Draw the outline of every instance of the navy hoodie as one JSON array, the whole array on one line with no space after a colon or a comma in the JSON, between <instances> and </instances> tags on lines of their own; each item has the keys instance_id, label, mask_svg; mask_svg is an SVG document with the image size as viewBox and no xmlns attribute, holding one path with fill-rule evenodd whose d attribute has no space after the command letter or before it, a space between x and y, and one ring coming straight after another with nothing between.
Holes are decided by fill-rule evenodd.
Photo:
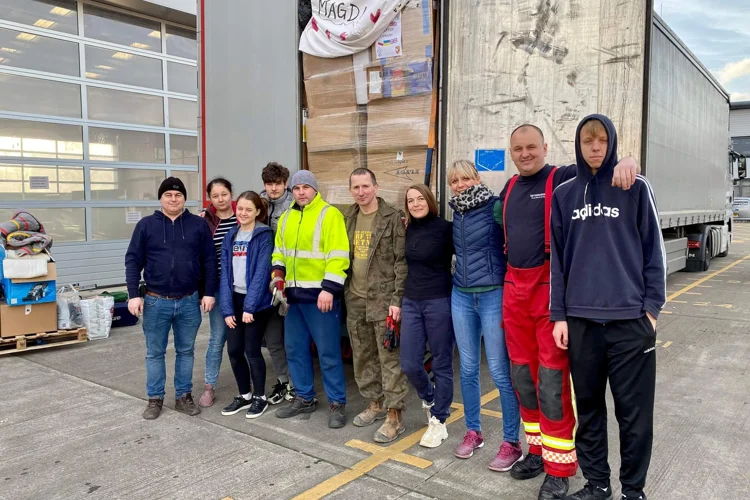
<instances>
[{"instance_id":1,"label":"navy hoodie","mask_svg":"<svg viewBox=\"0 0 750 500\"><path fill-rule=\"evenodd\" d=\"M214 297L218 283L217 258L210 228L204 219L191 213L186 208L182 214L173 221L159 210L139 221L134 230L125 258L127 287L130 298L138 297L138 288L141 277L141 270L148 290L163 296L176 296L189 295L198 291L200 280L204 279L206 296Z\"/></svg>"},{"instance_id":2,"label":"navy hoodie","mask_svg":"<svg viewBox=\"0 0 750 500\"><path fill-rule=\"evenodd\" d=\"M639 175L634 185L627 191L611 186L614 168L617 162L617 139L615 127L610 119L601 115L592 115L585 118L578 126L575 143L577 175L557 188L553 195L551 219L551 321L564 321L569 316L604 322L641 318L647 311L656 318L666 301L666 257L654 195L646 178ZM603 164L594 176L582 156L579 136L582 126L591 119L597 119L604 124L608 137L608 148Z\"/></svg>"}]
</instances>

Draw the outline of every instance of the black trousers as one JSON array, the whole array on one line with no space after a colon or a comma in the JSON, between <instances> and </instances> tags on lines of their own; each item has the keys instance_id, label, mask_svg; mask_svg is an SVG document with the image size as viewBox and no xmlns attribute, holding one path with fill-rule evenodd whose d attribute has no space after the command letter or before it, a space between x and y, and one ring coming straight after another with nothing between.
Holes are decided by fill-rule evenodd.
<instances>
[{"instance_id":1,"label":"black trousers","mask_svg":"<svg viewBox=\"0 0 750 500\"><path fill-rule=\"evenodd\" d=\"M578 412L578 427L575 439L577 456L584 476L591 484L604 488L610 485L610 468L608 462L606 387L609 380L615 406L615 415L619 425L621 465L620 476L623 494L630 497L639 497L644 488L652 451L654 403L656 370L655 331L645 316L634 320L614 321L604 324L578 318L568 318L568 353Z\"/></svg>"},{"instance_id":2,"label":"black trousers","mask_svg":"<svg viewBox=\"0 0 750 500\"><path fill-rule=\"evenodd\" d=\"M253 396L263 396L265 392L266 366L261 350L261 345L266 325L271 313L270 308L254 314L254 321L250 323L242 323L243 306L246 295L233 292L233 302L236 327L228 329L227 336L227 351L240 394L246 394L251 392L251 381Z\"/></svg>"}]
</instances>

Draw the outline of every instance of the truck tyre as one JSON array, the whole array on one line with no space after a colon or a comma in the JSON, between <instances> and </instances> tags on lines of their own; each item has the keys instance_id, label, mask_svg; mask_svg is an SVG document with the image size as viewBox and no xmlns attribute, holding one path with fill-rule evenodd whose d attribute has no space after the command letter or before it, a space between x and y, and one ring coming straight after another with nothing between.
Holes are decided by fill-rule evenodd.
<instances>
[{"instance_id":1,"label":"truck tyre","mask_svg":"<svg viewBox=\"0 0 750 500\"><path fill-rule=\"evenodd\" d=\"M703 271L708 271L710 267L711 261L712 236L711 230L709 230L706 236L706 245L703 262Z\"/></svg>"}]
</instances>

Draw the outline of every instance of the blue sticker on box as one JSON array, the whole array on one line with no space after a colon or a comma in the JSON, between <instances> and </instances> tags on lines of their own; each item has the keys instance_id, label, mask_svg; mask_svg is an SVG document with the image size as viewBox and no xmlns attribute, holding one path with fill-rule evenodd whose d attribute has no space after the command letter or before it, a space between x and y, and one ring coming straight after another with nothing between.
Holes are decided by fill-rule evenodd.
<instances>
[{"instance_id":1,"label":"blue sticker on box","mask_svg":"<svg viewBox=\"0 0 750 500\"><path fill-rule=\"evenodd\" d=\"M479 172L500 172L505 171L505 149L477 149L475 152L475 166Z\"/></svg>"},{"instance_id":2,"label":"blue sticker on box","mask_svg":"<svg viewBox=\"0 0 750 500\"><path fill-rule=\"evenodd\" d=\"M430 32L430 24L429 20L430 16L430 11L429 13L430 8L431 0L422 0L422 11L423 33L424 35L428 35Z\"/></svg>"}]
</instances>

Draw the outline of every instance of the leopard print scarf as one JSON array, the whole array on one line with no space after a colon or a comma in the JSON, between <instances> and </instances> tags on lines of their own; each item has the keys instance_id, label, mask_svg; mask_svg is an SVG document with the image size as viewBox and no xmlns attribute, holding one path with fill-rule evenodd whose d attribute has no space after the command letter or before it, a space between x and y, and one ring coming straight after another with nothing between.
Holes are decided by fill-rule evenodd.
<instances>
[{"instance_id":1,"label":"leopard print scarf","mask_svg":"<svg viewBox=\"0 0 750 500\"><path fill-rule=\"evenodd\" d=\"M461 193L450 198L449 202L454 211L463 214L475 208L484 204L491 199L494 194L484 183L480 183L480 184L472 186Z\"/></svg>"}]
</instances>

